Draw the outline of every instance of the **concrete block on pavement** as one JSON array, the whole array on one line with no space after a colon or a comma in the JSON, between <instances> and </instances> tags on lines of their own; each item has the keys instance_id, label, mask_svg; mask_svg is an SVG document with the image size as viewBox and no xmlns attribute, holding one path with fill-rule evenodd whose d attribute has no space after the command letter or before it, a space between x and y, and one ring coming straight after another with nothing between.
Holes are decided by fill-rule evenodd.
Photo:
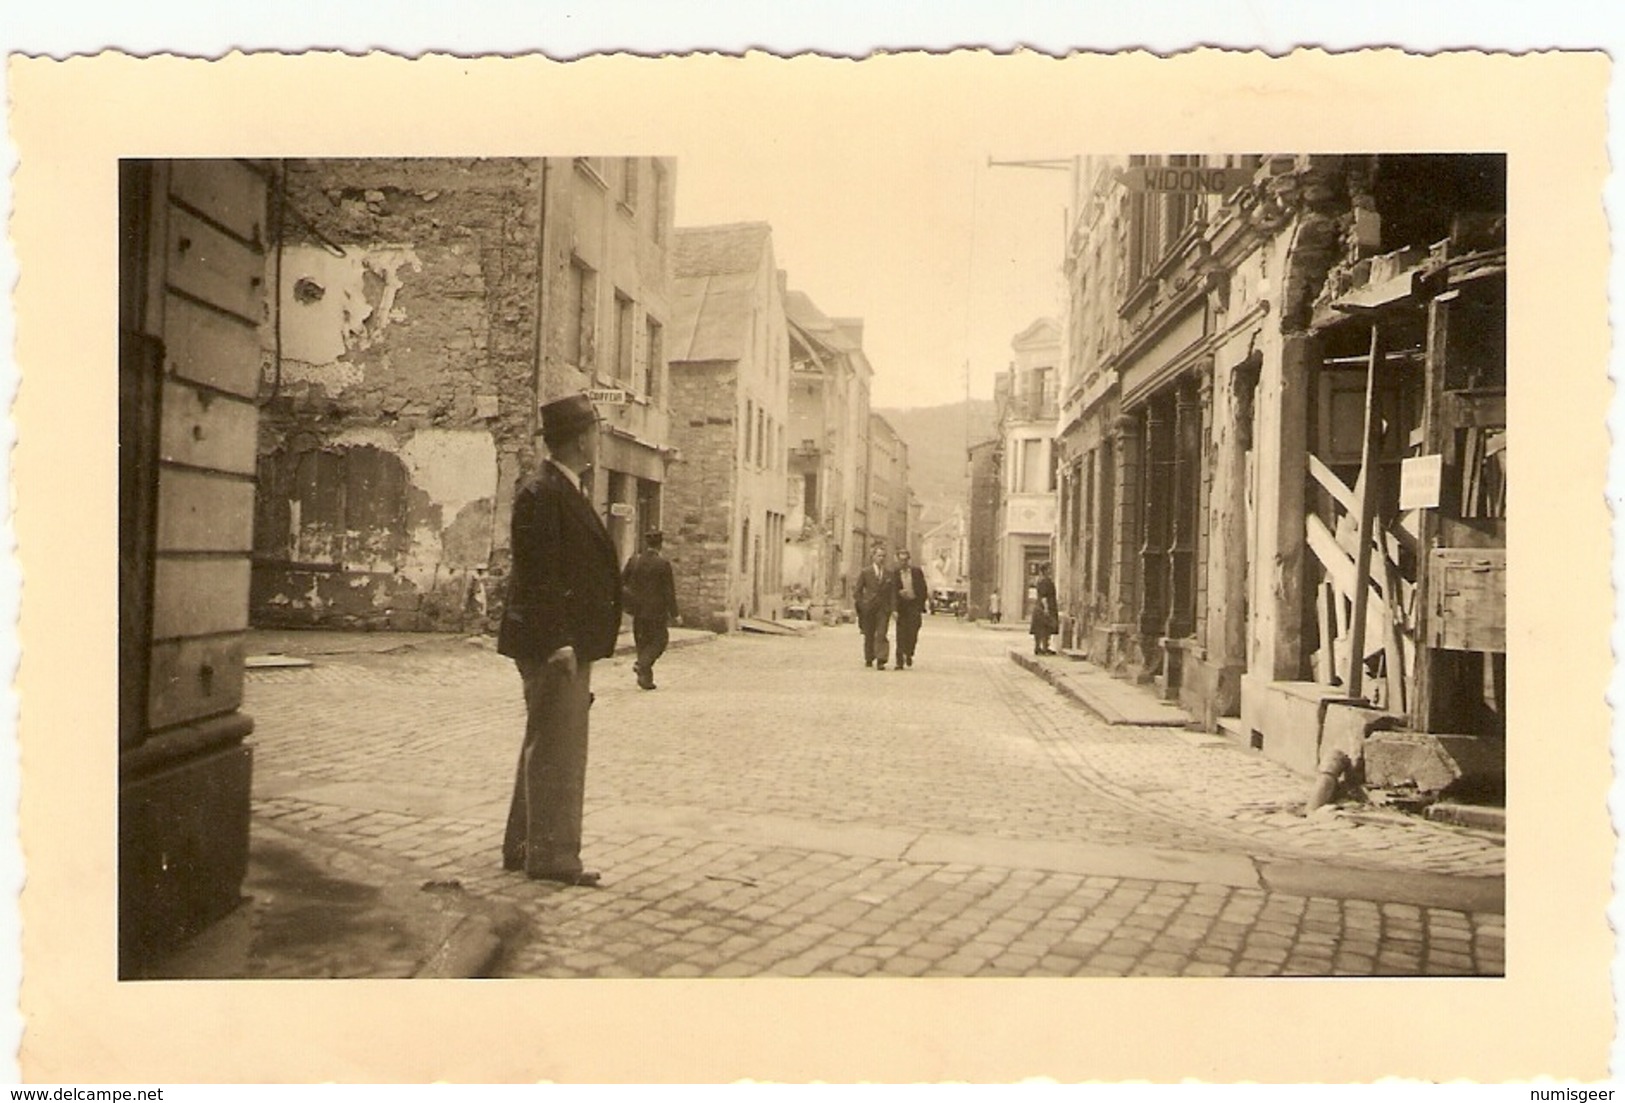
<instances>
[{"instance_id":1,"label":"concrete block on pavement","mask_svg":"<svg viewBox=\"0 0 1625 1103\"><path fill-rule=\"evenodd\" d=\"M1492 785L1505 774L1505 753L1503 740L1463 735L1441 735L1404 731L1373 734L1366 742L1366 784L1374 786L1412 786L1423 792L1440 792L1453 785Z\"/></svg>"}]
</instances>

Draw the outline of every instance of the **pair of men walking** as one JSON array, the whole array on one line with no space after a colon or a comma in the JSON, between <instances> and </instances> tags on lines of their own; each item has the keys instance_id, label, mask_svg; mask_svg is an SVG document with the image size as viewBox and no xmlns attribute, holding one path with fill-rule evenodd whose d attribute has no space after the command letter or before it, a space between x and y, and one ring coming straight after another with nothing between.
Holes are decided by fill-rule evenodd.
<instances>
[{"instance_id":1,"label":"pair of men walking","mask_svg":"<svg viewBox=\"0 0 1625 1103\"><path fill-rule=\"evenodd\" d=\"M901 549L896 553L897 566L889 570L886 565L887 555L882 547L873 551L871 566L861 572L854 587L854 602L864 643L865 666L885 670L889 657L888 629L893 615L897 617L897 648L895 669L904 670L912 666L927 593L923 570L912 564L910 552Z\"/></svg>"}]
</instances>

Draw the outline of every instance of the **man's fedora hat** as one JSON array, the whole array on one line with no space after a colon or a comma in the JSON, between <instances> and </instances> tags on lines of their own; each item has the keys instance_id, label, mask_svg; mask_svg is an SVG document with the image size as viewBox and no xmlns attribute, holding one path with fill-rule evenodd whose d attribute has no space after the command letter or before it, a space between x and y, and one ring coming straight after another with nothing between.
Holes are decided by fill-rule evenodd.
<instances>
[{"instance_id":1,"label":"man's fedora hat","mask_svg":"<svg viewBox=\"0 0 1625 1103\"><path fill-rule=\"evenodd\" d=\"M577 393L551 401L541 408L542 432L545 438L553 440L567 440L595 425L598 421L595 407L585 394Z\"/></svg>"}]
</instances>

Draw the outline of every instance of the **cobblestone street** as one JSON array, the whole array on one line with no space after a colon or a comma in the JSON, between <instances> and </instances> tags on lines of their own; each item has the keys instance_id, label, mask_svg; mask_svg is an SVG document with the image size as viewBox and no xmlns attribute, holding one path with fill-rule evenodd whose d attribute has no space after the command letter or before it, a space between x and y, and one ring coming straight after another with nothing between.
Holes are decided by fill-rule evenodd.
<instances>
[{"instance_id":1,"label":"cobblestone street","mask_svg":"<svg viewBox=\"0 0 1625 1103\"><path fill-rule=\"evenodd\" d=\"M865 670L855 628L813 628L796 636L740 634L673 649L657 668L658 692L639 692L627 656L597 664L583 859L606 877L601 890L567 889L501 871L498 848L523 720L517 674L486 642L455 637L378 637L378 646L316 656L312 668L252 670L244 709L255 718L255 819L373 849L483 897L515 904L530 920L500 965L510 977L1501 974L1503 967L1502 847L1498 838L1366 809L1299 815L1308 782L1224 740L1178 729L1108 726L1009 660L1024 636L928 617L914 670Z\"/></svg>"}]
</instances>

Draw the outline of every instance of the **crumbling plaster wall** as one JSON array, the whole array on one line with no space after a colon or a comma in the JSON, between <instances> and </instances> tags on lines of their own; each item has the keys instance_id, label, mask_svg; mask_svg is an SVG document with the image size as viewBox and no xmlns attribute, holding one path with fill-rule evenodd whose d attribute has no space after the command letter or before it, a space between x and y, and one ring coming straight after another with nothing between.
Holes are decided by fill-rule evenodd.
<instances>
[{"instance_id":1,"label":"crumbling plaster wall","mask_svg":"<svg viewBox=\"0 0 1625 1103\"><path fill-rule=\"evenodd\" d=\"M529 455L530 420L535 391L538 238L541 225L539 161L378 159L290 163L280 245L266 261L278 295L265 326L254 610L260 622L474 630L496 609L506 562L507 518L514 486Z\"/></svg>"}]
</instances>

